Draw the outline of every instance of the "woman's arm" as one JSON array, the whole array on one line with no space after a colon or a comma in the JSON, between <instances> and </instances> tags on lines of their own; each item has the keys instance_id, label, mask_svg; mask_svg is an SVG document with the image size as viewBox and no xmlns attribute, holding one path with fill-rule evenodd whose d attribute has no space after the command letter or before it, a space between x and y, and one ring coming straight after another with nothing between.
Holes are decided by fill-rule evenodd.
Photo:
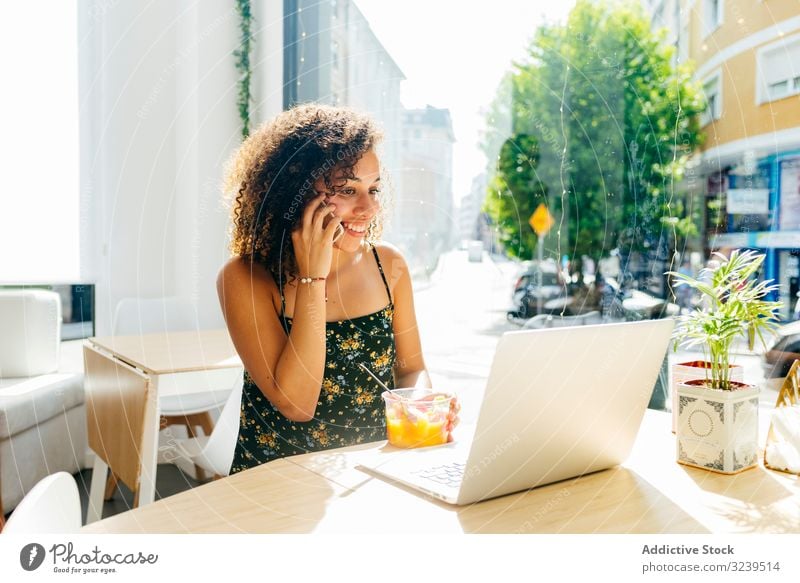
<instances>
[{"instance_id":1,"label":"woman's arm","mask_svg":"<svg viewBox=\"0 0 800 583\"><path fill-rule=\"evenodd\" d=\"M294 316L291 331L288 337L283 329L273 298L279 298L278 289L270 273L258 263L235 258L225 265L218 276L217 289L226 323L234 345L246 369L263 394L287 418L294 421L310 421L314 416L323 378L326 353L326 333L325 282L299 283L295 298ZM292 235L300 276L326 277L330 269L333 233L340 220L336 217L323 228L323 219L333 210L311 203L304 212L303 227ZM322 201L322 197L316 197L317 204Z\"/></svg>"},{"instance_id":2,"label":"woman's arm","mask_svg":"<svg viewBox=\"0 0 800 583\"><path fill-rule=\"evenodd\" d=\"M298 289L296 315L289 338L285 333L272 299L278 292L272 277L263 266L234 257L220 271L217 281L217 288L226 324L235 347L247 371L266 398L287 418L296 421L307 421L313 418L320 389L325 357L324 328L324 285L305 285ZM320 341L317 321L309 316L313 304L321 311L322 328Z\"/></svg>"},{"instance_id":3,"label":"woman's arm","mask_svg":"<svg viewBox=\"0 0 800 583\"><path fill-rule=\"evenodd\" d=\"M395 373L395 383L398 388L416 387L429 389L432 385L430 377L426 368L422 352L419 332L415 313L411 280L407 264L401 253L393 247L382 243L378 248L384 271L390 278L390 285L394 307L393 325L396 352Z\"/></svg>"}]
</instances>

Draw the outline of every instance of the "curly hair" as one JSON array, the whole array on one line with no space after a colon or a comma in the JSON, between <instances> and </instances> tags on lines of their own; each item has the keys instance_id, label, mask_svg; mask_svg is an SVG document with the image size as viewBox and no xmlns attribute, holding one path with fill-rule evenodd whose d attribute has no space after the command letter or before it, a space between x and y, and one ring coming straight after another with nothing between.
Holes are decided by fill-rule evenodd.
<instances>
[{"instance_id":1,"label":"curly hair","mask_svg":"<svg viewBox=\"0 0 800 583\"><path fill-rule=\"evenodd\" d=\"M303 210L316 195L313 185L321 176L329 192L355 177L354 168L363 155L377 145L382 138L382 133L370 117L350 109L316 104L302 104L285 111L261 126L244 141L228 162L225 175L224 190L231 199L232 228L230 249L234 255L260 263L276 277L284 276L291 280L299 275L290 233L302 223ZM368 227L366 237L368 242L376 241L382 232L384 204ZM340 170L342 175L334 182L334 174Z\"/></svg>"}]
</instances>

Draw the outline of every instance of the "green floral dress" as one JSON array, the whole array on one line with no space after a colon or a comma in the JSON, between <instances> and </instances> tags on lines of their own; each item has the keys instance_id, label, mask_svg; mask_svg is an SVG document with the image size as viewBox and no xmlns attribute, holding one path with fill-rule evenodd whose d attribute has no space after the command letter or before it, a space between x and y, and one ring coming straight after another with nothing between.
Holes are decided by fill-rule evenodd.
<instances>
[{"instance_id":1,"label":"green floral dress","mask_svg":"<svg viewBox=\"0 0 800 583\"><path fill-rule=\"evenodd\" d=\"M263 394L245 370L240 415L240 427L230 474L235 473L278 458L386 439L385 409L380 396L383 390L378 383L358 366L363 362L390 388L394 387L393 372L395 360L395 347L393 329L393 305L389 288L376 249L371 247L389 298L389 304L377 312L352 319L326 323L326 339L327 351L324 375L314 419L307 422L291 421L281 414ZM285 316L285 303L282 286L280 292L283 305L281 317L286 335L290 332L292 319Z\"/></svg>"}]
</instances>

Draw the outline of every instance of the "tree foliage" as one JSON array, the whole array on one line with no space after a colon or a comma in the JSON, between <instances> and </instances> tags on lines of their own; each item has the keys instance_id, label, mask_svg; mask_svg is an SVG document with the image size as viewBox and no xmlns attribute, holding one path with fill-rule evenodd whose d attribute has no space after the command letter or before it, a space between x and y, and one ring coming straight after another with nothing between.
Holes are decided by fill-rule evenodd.
<instances>
[{"instance_id":1,"label":"tree foliage","mask_svg":"<svg viewBox=\"0 0 800 583\"><path fill-rule=\"evenodd\" d=\"M522 258L531 258L535 247L537 237L527 225L529 218L539 204L547 202L546 195L548 191L536 172L539 155L538 140L533 136L517 134L505 141L500 148L497 164L497 170L490 185L491 194L486 201L486 206L493 218L501 225L517 225L518 228L502 230L501 234L504 247L510 255ZM515 193L524 193L524 196L515 196Z\"/></svg>"},{"instance_id":2,"label":"tree foliage","mask_svg":"<svg viewBox=\"0 0 800 583\"><path fill-rule=\"evenodd\" d=\"M698 117L704 106L700 86L691 80L691 70L683 65L673 66L674 47L664 43L663 34L651 32L649 20L638 3L615 4L579 0L565 24L548 24L537 29L523 62L516 63L489 111L483 145L492 166L486 209L497 223L503 240L513 254L529 258L536 243L526 219L541 200L547 200L552 213L558 218L558 244L561 254L599 258L612 249L644 251L667 238L674 244L694 230L693 222L675 214L685 208L677 187L689 157L700 144ZM512 137L498 147L503 135Z\"/></svg>"}]
</instances>

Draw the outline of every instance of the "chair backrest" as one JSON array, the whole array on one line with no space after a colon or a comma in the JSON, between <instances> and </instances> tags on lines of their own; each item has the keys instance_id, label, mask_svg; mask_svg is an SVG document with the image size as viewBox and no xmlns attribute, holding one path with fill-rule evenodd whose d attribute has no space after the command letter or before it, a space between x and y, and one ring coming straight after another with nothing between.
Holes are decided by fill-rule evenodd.
<instances>
[{"instance_id":1,"label":"chair backrest","mask_svg":"<svg viewBox=\"0 0 800 583\"><path fill-rule=\"evenodd\" d=\"M46 290L26 289L28 290L0 290L0 374L0 378L27 377L55 372L58 368L61 327L61 304L59 294Z\"/></svg>"},{"instance_id":2,"label":"chair backrest","mask_svg":"<svg viewBox=\"0 0 800 583\"><path fill-rule=\"evenodd\" d=\"M221 476L227 476L232 462L239 429L241 401L242 397L243 381L241 375L228 398L201 455L203 459L198 461L200 466Z\"/></svg>"},{"instance_id":3,"label":"chair backrest","mask_svg":"<svg viewBox=\"0 0 800 583\"><path fill-rule=\"evenodd\" d=\"M113 325L113 335L133 335L194 330L198 327L196 310L194 304L187 299L176 297L165 297L161 298L124 298L119 301L116 308Z\"/></svg>"},{"instance_id":4,"label":"chair backrest","mask_svg":"<svg viewBox=\"0 0 800 583\"><path fill-rule=\"evenodd\" d=\"M66 472L58 472L42 479L30 490L12 513L2 532L6 534L51 534L76 533L81 527L81 507L78 489L74 478Z\"/></svg>"}]
</instances>

